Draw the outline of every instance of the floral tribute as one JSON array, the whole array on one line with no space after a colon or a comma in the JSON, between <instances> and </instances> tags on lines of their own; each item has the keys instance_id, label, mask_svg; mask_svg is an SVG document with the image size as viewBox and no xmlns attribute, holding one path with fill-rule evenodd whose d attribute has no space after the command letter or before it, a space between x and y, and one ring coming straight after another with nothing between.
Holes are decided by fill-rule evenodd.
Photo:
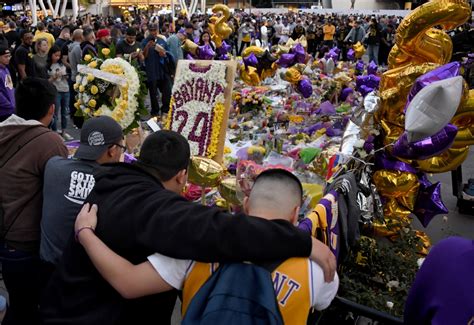
<instances>
[{"instance_id":1,"label":"floral tribute","mask_svg":"<svg viewBox=\"0 0 474 325\"><path fill-rule=\"evenodd\" d=\"M209 158L215 158L217 154L218 150L222 122L226 111L224 103L224 93L227 85L226 80L226 64L218 61L210 61L203 66L193 62L183 61L180 72L176 77L172 91L172 95L166 128L178 132L188 139L190 146L192 155L205 156Z\"/></svg>"},{"instance_id":2,"label":"floral tribute","mask_svg":"<svg viewBox=\"0 0 474 325\"><path fill-rule=\"evenodd\" d=\"M119 123L126 133L139 126L140 116L147 113L144 104L144 96L146 96L146 88L142 74L138 69L128 62L120 58L110 58L112 53L109 49L102 49L100 57L93 57L87 54L84 58L84 65L80 66L78 75L76 77L74 88L77 92L76 101L74 105L77 110L75 114L87 118L104 115L110 116Z\"/></svg>"}]
</instances>

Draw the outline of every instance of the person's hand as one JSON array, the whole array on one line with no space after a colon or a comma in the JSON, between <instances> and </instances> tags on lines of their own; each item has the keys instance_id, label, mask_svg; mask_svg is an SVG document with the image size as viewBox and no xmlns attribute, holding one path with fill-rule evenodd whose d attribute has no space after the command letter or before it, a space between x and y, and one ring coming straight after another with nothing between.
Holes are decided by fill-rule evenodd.
<instances>
[{"instance_id":1,"label":"person's hand","mask_svg":"<svg viewBox=\"0 0 474 325\"><path fill-rule=\"evenodd\" d=\"M154 39L150 40L146 45L147 49L148 48L155 46L155 44L156 44Z\"/></svg>"},{"instance_id":2,"label":"person's hand","mask_svg":"<svg viewBox=\"0 0 474 325\"><path fill-rule=\"evenodd\" d=\"M80 229L86 227L90 227L95 230L97 223L97 216L98 206L95 204L91 206L88 202L82 208L76 219L75 224L75 232L76 232Z\"/></svg>"},{"instance_id":3,"label":"person's hand","mask_svg":"<svg viewBox=\"0 0 474 325\"><path fill-rule=\"evenodd\" d=\"M312 238L312 249L310 259L314 261L322 268L324 275L325 282L332 282L335 276L337 265L335 255L330 251L329 247L324 244L320 241L313 237Z\"/></svg>"}]
</instances>

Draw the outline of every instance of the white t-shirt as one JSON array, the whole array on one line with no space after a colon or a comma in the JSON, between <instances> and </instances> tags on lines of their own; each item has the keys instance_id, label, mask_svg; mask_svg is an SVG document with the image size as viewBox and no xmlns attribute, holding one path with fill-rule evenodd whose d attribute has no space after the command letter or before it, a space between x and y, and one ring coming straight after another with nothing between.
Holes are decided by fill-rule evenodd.
<instances>
[{"instance_id":1,"label":"white t-shirt","mask_svg":"<svg viewBox=\"0 0 474 325\"><path fill-rule=\"evenodd\" d=\"M154 268L167 283L178 290L182 290L185 281L188 275L194 266L194 261L188 260L181 260L172 258L156 253L147 257ZM322 310L328 307L335 296L337 292L339 284L339 280L337 272L333 281L329 283L324 282L324 275L320 266L311 260L311 269L312 273L311 280L311 287L310 291L315 294L311 294L311 305L317 310Z\"/></svg>"}]
</instances>

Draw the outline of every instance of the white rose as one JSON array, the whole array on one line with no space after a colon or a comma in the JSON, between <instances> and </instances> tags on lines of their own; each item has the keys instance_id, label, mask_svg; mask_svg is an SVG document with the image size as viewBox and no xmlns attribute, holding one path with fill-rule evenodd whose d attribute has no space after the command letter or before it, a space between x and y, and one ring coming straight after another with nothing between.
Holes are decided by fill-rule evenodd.
<instances>
[{"instance_id":1,"label":"white rose","mask_svg":"<svg viewBox=\"0 0 474 325\"><path fill-rule=\"evenodd\" d=\"M387 300L386 305L389 309L392 309L394 305L394 303L390 301L388 301Z\"/></svg>"}]
</instances>

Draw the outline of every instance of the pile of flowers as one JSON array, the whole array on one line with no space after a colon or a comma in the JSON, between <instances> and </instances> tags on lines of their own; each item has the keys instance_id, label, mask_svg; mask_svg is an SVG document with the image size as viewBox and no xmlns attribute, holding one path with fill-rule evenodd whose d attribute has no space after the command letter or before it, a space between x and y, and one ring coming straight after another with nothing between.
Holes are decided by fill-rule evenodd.
<instances>
[{"instance_id":1,"label":"pile of flowers","mask_svg":"<svg viewBox=\"0 0 474 325\"><path fill-rule=\"evenodd\" d=\"M143 74L139 69L128 62L120 58L110 58L115 56L114 50L103 48L98 58L90 55L85 55L83 63L84 67L80 69L75 81L74 88L77 92L76 101L74 105L77 110L75 114L86 118L103 115L110 116L119 123L126 133L139 126L140 117L147 113L144 103L144 98L147 93Z\"/></svg>"},{"instance_id":2,"label":"pile of flowers","mask_svg":"<svg viewBox=\"0 0 474 325\"><path fill-rule=\"evenodd\" d=\"M272 108L272 101L268 98L261 92L257 90L253 90L249 91L248 89L241 92L234 92L233 95L234 104L234 108L238 113L243 114L251 112L262 111L267 111L271 112Z\"/></svg>"}]
</instances>

